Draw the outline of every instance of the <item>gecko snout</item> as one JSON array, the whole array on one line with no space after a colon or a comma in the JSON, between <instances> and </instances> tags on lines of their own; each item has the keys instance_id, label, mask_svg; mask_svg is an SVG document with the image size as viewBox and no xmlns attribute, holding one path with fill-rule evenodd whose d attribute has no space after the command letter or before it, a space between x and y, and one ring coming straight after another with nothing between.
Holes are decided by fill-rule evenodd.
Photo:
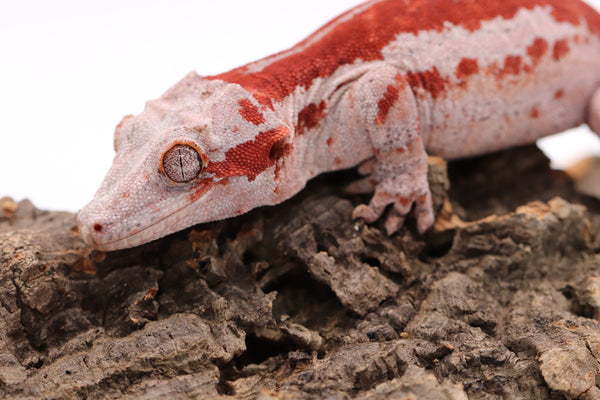
<instances>
[{"instance_id":1,"label":"gecko snout","mask_svg":"<svg viewBox=\"0 0 600 400\"><path fill-rule=\"evenodd\" d=\"M98 249L104 249L103 244L111 241L109 229L110 225L109 221L104 221L94 216L89 215L85 207L77 214L77 222L79 230L83 240L87 243Z\"/></svg>"}]
</instances>

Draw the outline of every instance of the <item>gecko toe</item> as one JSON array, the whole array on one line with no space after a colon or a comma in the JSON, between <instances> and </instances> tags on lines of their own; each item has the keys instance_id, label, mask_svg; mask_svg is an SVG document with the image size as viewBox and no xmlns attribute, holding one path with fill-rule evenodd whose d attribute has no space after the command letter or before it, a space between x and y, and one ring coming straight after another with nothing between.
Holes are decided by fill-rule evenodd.
<instances>
[{"instance_id":1,"label":"gecko toe","mask_svg":"<svg viewBox=\"0 0 600 400\"><path fill-rule=\"evenodd\" d=\"M420 234L422 234L434 224L435 218L432 205L431 195L428 191L426 194L422 196L416 201L415 206L415 215L417 222L417 228Z\"/></svg>"},{"instance_id":2,"label":"gecko toe","mask_svg":"<svg viewBox=\"0 0 600 400\"><path fill-rule=\"evenodd\" d=\"M376 213L372 208L365 204L360 204L353 210L352 217L353 219L362 218L368 223L375 222L379 218L380 214Z\"/></svg>"},{"instance_id":3,"label":"gecko toe","mask_svg":"<svg viewBox=\"0 0 600 400\"><path fill-rule=\"evenodd\" d=\"M376 181L369 177L364 177L366 178L359 179L353 182L346 186L345 191L351 194L361 194L374 193L377 183Z\"/></svg>"},{"instance_id":4,"label":"gecko toe","mask_svg":"<svg viewBox=\"0 0 600 400\"><path fill-rule=\"evenodd\" d=\"M375 170L375 168L376 162L374 158L364 161L362 164L361 163L357 169L358 173L363 176L371 175Z\"/></svg>"},{"instance_id":5,"label":"gecko toe","mask_svg":"<svg viewBox=\"0 0 600 400\"><path fill-rule=\"evenodd\" d=\"M400 213L393 207L388 213L386 217L385 224L385 229L388 236L389 236L400 230L404 223L405 219L405 214Z\"/></svg>"}]
</instances>

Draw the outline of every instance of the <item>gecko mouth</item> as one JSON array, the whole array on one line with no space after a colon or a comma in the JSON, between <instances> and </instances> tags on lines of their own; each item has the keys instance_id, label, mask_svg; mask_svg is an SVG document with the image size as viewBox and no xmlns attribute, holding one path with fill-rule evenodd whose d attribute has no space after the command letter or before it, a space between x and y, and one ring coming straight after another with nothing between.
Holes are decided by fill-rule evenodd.
<instances>
[{"instance_id":1,"label":"gecko mouth","mask_svg":"<svg viewBox=\"0 0 600 400\"><path fill-rule=\"evenodd\" d=\"M167 208L161 209L164 215L145 227L127 228L127 217L115 219L106 224L96 218L96 214L87 210L91 208L94 209L93 202L89 204L80 211L78 217L78 223L83 239L97 249L104 251L113 251L138 246L163 237L194 225L224 218L212 215L207 219L202 220L199 214L195 219L186 218L185 211L192 205L199 206L197 197L194 201L186 201L185 205L173 211ZM205 200L209 200L214 193L205 193L210 186L205 184L194 188L194 195L201 194Z\"/></svg>"},{"instance_id":2,"label":"gecko mouth","mask_svg":"<svg viewBox=\"0 0 600 400\"><path fill-rule=\"evenodd\" d=\"M187 227L188 226L178 227L178 222L182 220L177 216L182 212L193 203L189 203L176 211L165 216L159 219L155 222L143 228L132 232L116 239L105 241L100 240L103 229L102 223L92 223L89 230L90 224L78 224L81 226L86 226L85 230L80 230L85 241L92 244L96 249L104 251L113 251L138 246L165 236Z\"/></svg>"}]
</instances>

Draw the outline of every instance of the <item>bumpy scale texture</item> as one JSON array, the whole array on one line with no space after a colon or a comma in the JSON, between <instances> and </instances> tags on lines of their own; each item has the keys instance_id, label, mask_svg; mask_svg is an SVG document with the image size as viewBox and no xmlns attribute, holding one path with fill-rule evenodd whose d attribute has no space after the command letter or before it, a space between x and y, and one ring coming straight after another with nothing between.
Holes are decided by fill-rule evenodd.
<instances>
[{"instance_id":1,"label":"bumpy scale texture","mask_svg":"<svg viewBox=\"0 0 600 400\"><path fill-rule=\"evenodd\" d=\"M192 72L158 99L149 102L141 115L125 117L115 130L115 161L92 201L79 212L78 221L83 238L98 249L111 250L135 246L199 223L236 216L259 206L277 204L299 192L310 178L324 172L361 165L360 171L368 174L349 188L353 192L374 192L370 203L358 206L352 215L373 222L382 216L389 205L384 224L389 234L398 230L412 209L421 233L432 225L434 218L427 178L427 154L451 159L476 155L526 143L586 122L596 132L600 132L600 15L583 2L574 0L488 0L483 8L478 0L375 0L364 3L338 17L293 48L217 76L202 77ZM164 155L176 145L194 148L203 167L198 176L175 181L165 176Z\"/></svg>"}]
</instances>

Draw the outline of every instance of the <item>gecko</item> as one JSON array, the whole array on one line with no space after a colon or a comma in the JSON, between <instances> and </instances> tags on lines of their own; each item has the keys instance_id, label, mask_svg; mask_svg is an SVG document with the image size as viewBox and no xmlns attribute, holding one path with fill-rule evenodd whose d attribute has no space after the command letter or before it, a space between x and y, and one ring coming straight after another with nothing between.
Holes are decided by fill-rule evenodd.
<instances>
[{"instance_id":1,"label":"gecko","mask_svg":"<svg viewBox=\"0 0 600 400\"><path fill-rule=\"evenodd\" d=\"M388 235L401 229L407 217L414 217L419 234L429 229L435 220L427 178L428 154L451 160L479 155L533 142L542 137L586 123L597 134L600 130L600 15L581 0L370 0L345 12L290 49L217 75L201 76L192 71L159 98L148 102L141 114L125 116L114 131L115 160L91 202L78 212L78 226L84 240L95 248L108 251L137 246L197 224L237 216L257 207L281 203L302 190L310 179L324 172L358 167L361 177L347 187L351 193L372 193L369 203L356 206L352 216L371 223L381 218Z\"/></svg>"}]
</instances>

